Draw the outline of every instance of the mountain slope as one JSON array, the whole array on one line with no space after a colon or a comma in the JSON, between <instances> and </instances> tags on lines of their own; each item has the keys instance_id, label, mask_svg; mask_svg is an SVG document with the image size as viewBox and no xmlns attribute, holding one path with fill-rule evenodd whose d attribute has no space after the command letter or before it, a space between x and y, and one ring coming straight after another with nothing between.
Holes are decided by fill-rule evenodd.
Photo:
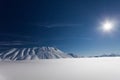
<instances>
[{"instance_id":1,"label":"mountain slope","mask_svg":"<svg viewBox=\"0 0 120 80\"><path fill-rule=\"evenodd\" d=\"M80 55L75 54L71 53L69 53L67 54L74 58L80 58Z\"/></svg>"},{"instance_id":2,"label":"mountain slope","mask_svg":"<svg viewBox=\"0 0 120 80\"><path fill-rule=\"evenodd\" d=\"M71 56L66 54L60 50L56 48L52 47L35 47L31 48L15 48L9 49L5 51L0 53L0 58L3 60L15 60L13 61L20 60L27 60L42 59L51 59L66 58L71 58Z\"/></svg>"}]
</instances>

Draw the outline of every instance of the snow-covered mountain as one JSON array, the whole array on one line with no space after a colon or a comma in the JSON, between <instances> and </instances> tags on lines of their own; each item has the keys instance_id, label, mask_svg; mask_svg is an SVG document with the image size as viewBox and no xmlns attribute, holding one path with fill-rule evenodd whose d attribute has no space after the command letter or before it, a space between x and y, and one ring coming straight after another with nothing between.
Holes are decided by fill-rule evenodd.
<instances>
[{"instance_id":1,"label":"snow-covered mountain","mask_svg":"<svg viewBox=\"0 0 120 80\"><path fill-rule=\"evenodd\" d=\"M74 58L80 58L81 56L76 54L70 53L67 54Z\"/></svg>"},{"instance_id":2,"label":"snow-covered mountain","mask_svg":"<svg viewBox=\"0 0 120 80\"><path fill-rule=\"evenodd\" d=\"M96 57L120 57L120 54L116 54L113 53L109 54L105 54L97 56L93 56Z\"/></svg>"},{"instance_id":3,"label":"snow-covered mountain","mask_svg":"<svg viewBox=\"0 0 120 80\"><path fill-rule=\"evenodd\" d=\"M1 60L10 60L14 61L19 60L27 60L42 59L51 59L66 58L73 58L71 56L56 48L52 47L34 47L30 48L15 48L9 49L5 51L0 52L0 56Z\"/></svg>"}]
</instances>

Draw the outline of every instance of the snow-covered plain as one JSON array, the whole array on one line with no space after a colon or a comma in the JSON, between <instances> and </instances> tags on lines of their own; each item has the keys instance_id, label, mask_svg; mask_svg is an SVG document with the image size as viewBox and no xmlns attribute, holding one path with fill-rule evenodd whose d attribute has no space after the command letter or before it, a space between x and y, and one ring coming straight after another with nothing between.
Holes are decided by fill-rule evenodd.
<instances>
[{"instance_id":1,"label":"snow-covered plain","mask_svg":"<svg viewBox=\"0 0 120 80\"><path fill-rule=\"evenodd\" d=\"M0 80L120 80L120 58L118 57L111 58L109 57L107 58L83 58L73 59L75 58L67 59L46 59L35 61L25 61L17 62L19 61L13 62L0 62Z\"/></svg>"}]
</instances>

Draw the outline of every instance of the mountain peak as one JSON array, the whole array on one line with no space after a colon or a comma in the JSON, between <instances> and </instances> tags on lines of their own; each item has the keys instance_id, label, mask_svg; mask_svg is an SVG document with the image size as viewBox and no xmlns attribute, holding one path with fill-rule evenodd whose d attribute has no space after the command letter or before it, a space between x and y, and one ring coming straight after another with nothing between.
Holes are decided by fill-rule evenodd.
<instances>
[{"instance_id":1,"label":"mountain peak","mask_svg":"<svg viewBox=\"0 0 120 80\"><path fill-rule=\"evenodd\" d=\"M53 59L64 58L68 58L72 57L68 55L62 51L57 48L51 47L34 47L30 48L12 48L7 50L0 53L0 58L3 60L15 60L13 61L22 60L28 60L26 59L32 60L37 58L38 59Z\"/></svg>"}]
</instances>

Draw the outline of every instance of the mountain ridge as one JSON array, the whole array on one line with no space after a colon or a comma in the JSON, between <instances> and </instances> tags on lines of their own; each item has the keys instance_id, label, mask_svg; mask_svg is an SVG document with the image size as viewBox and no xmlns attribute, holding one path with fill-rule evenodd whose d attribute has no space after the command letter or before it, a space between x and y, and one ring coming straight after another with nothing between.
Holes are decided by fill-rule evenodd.
<instances>
[{"instance_id":1,"label":"mountain ridge","mask_svg":"<svg viewBox=\"0 0 120 80\"><path fill-rule=\"evenodd\" d=\"M42 59L52 59L67 58L71 58L73 57L69 55L57 48L51 47L32 47L28 48L12 48L4 51L0 53L0 56L1 60L10 60L14 61L21 60L27 60Z\"/></svg>"}]
</instances>

